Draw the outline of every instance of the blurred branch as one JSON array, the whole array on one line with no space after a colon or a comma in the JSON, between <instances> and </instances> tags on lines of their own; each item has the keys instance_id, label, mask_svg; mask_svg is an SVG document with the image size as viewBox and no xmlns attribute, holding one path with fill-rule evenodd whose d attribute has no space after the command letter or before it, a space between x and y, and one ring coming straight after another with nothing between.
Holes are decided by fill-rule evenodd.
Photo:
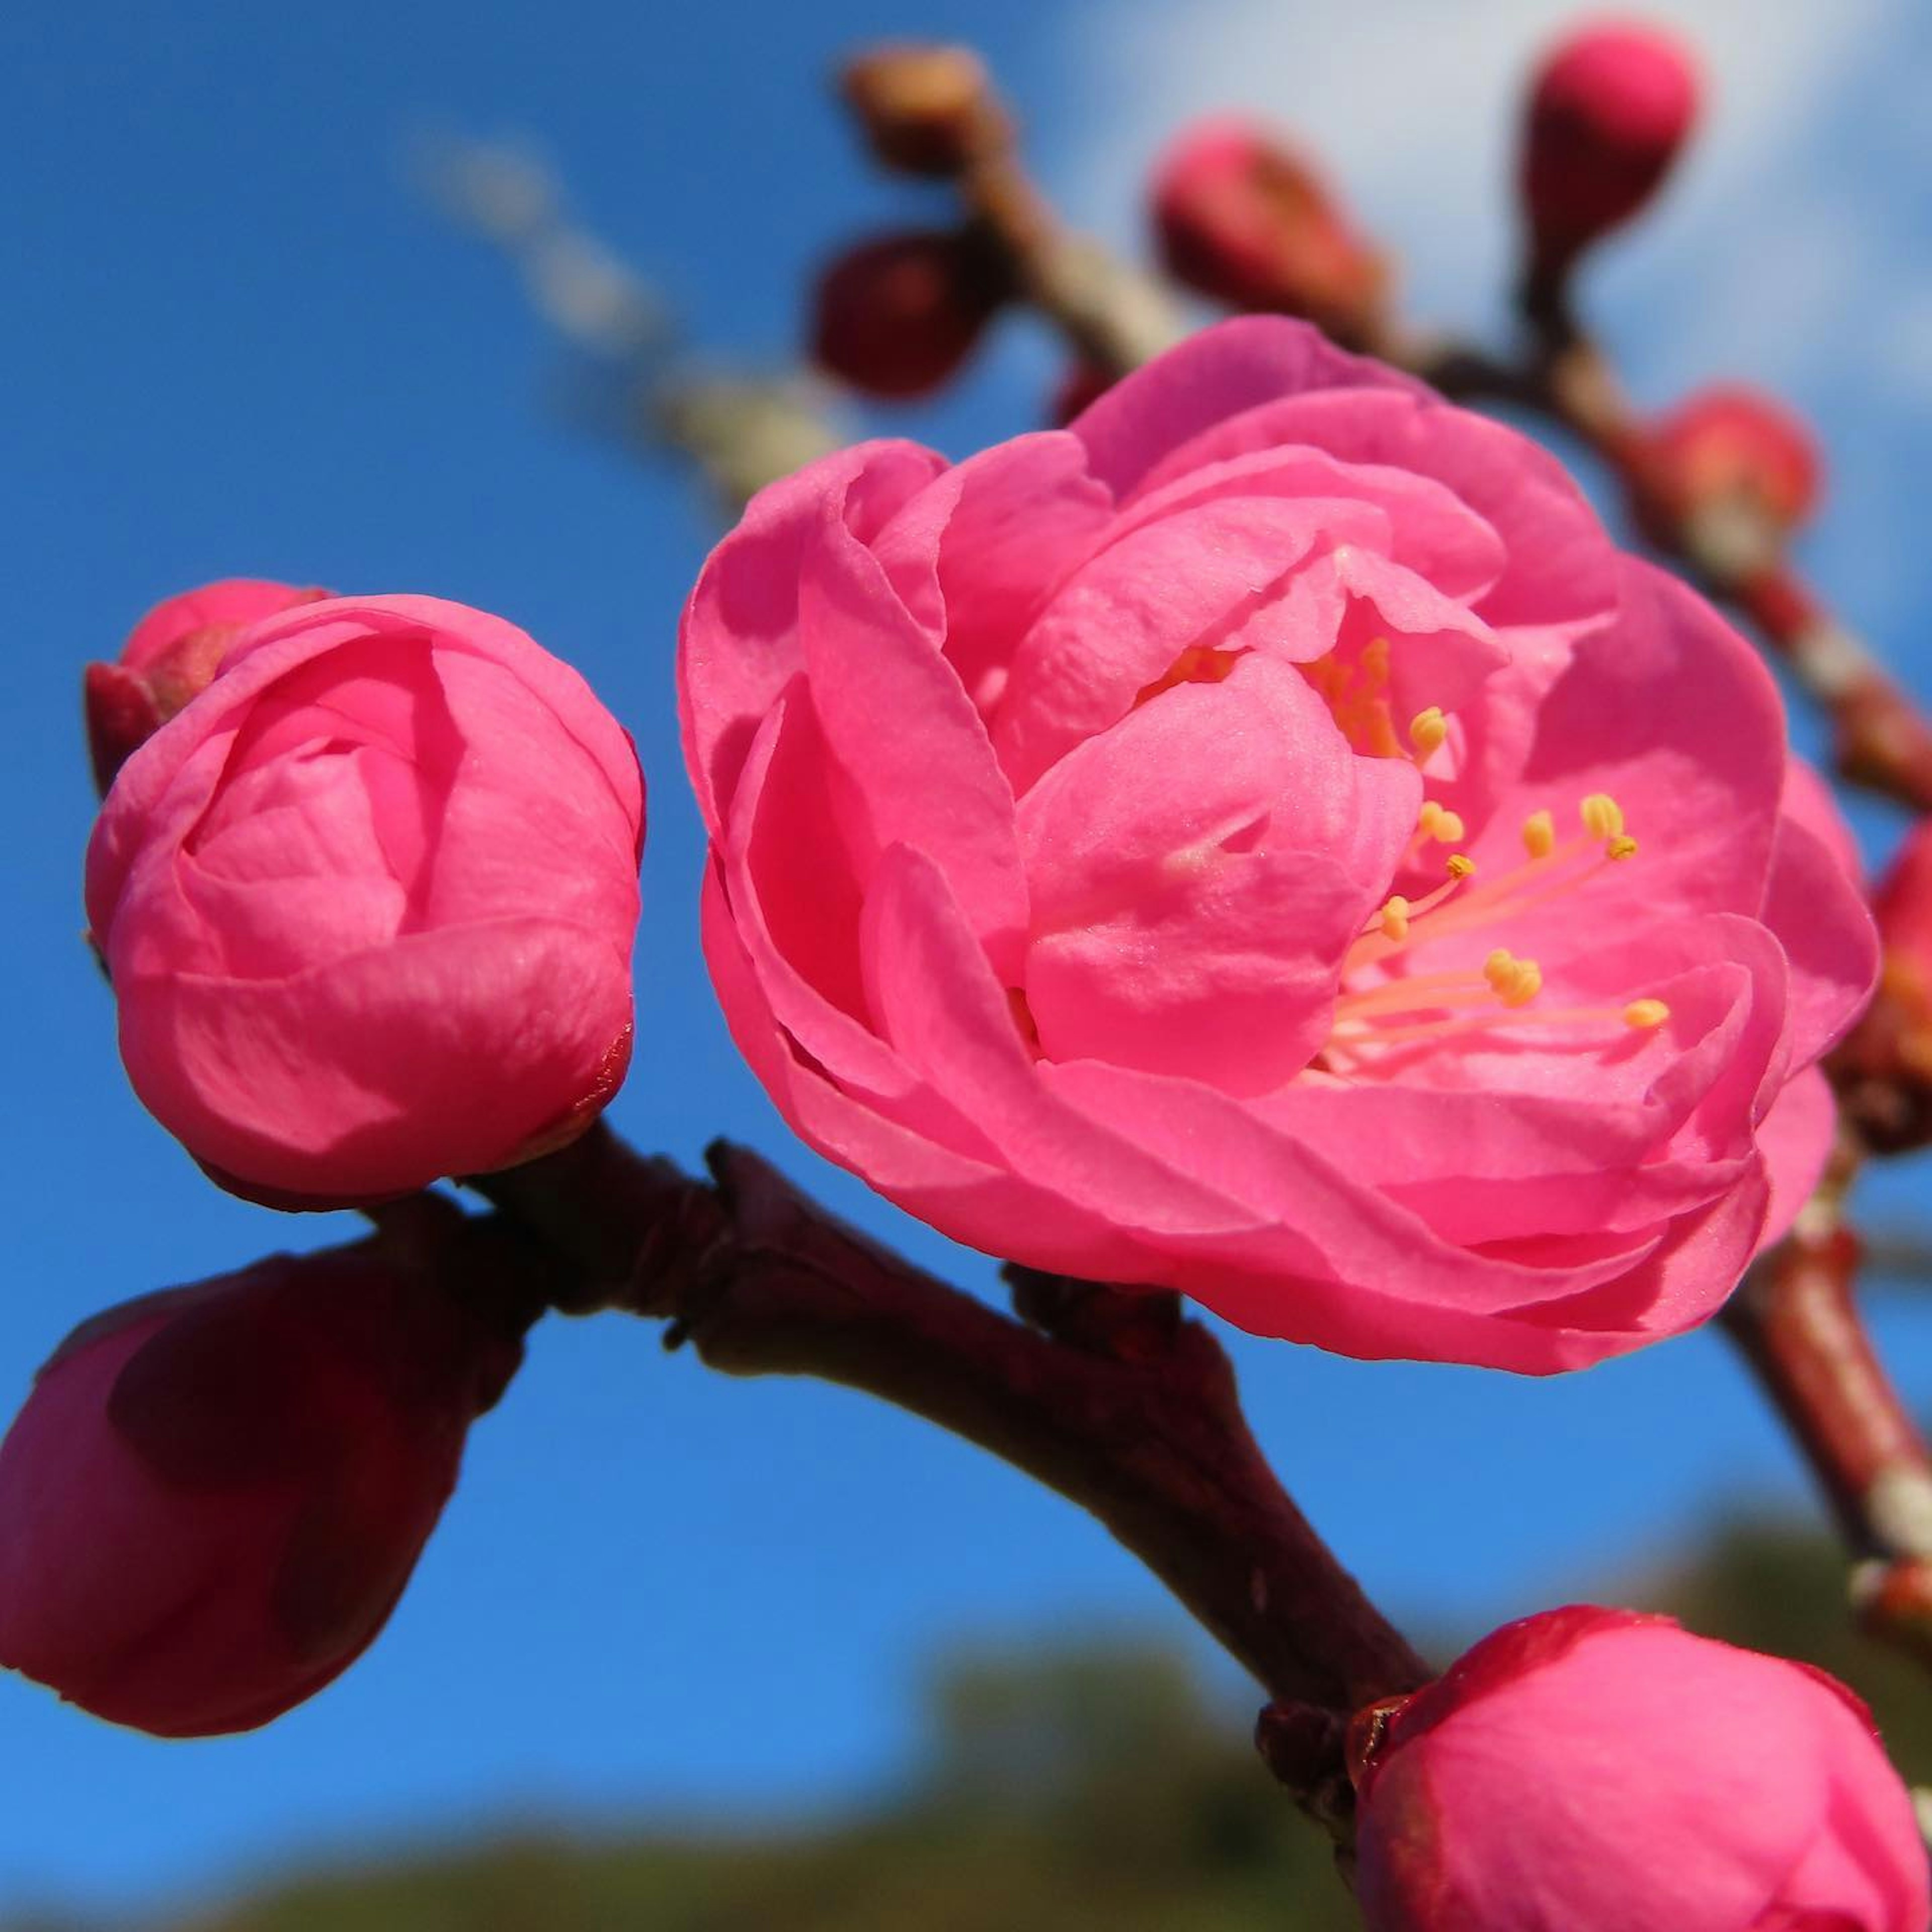
<instances>
[{"instance_id":1,"label":"blurred branch","mask_svg":"<svg viewBox=\"0 0 1932 1932\"><path fill-rule=\"evenodd\" d=\"M602 240L572 218L553 171L532 154L511 144L444 138L424 146L416 170L426 193L453 222L493 245L515 269L533 310L594 371L597 399L589 414L639 447L682 455L697 466L728 514L734 516L757 490L838 447L849 439L828 414L819 388L801 374L766 375L711 369L685 347L681 328L662 295Z\"/></svg>"},{"instance_id":2,"label":"blurred branch","mask_svg":"<svg viewBox=\"0 0 1932 1932\"><path fill-rule=\"evenodd\" d=\"M1831 1504L1855 1558L1852 1598L1868 1629L1932 1660L1932 1455L1878 1358L1858 1310L1856 1285L1862 1244L1844 1216L1845 1197L1859 1158L1855 1138L1846 1132L1825 1180L1784 1241L1755 1264L1719 1318L1798 1442Z\"/></svg>"},{"instance_id":3,"label":"blurred branch","mask_svg":"<svg viewBox=\"0 0 1932 1932\"><path fill-rule=\"evenodd\" d=\"M1349 1822L1334 1800L1342 1720L1360 1706L1426 1682L1429 1670L1342 1569L1283 1490L1249 1432L1228 1359L1209 1332L1167 1294L1125 1294L1022 1270L1010 1273L1022 1319L1011 1318L915 1268L826 1214L749 1151L721 1142L710 1150L709 1182L633 1153L602 1124L568 1150L475 1184L552 1247L566 1268L557 1298L568 1310L613 1305L668 1322L668 1344L689 1343L708 1366L731 1375L806 1375L872 1393L980 1444L1088 1510L1151 1570L1281 1706L1312 1706L1332 1750L1298 1760L1298 1793L1343 1841Z\"/></svg>"}]
</instances>

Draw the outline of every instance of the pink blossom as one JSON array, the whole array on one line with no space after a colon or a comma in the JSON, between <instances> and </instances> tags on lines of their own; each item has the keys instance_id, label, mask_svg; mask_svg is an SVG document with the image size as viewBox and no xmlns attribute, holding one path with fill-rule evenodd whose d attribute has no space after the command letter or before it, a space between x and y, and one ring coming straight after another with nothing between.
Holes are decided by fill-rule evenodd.
<instances>
[{"instance_id":1,"label":"pink blossom","mask_svg":"<svg viewBox=\"0 0 1932 1932\"><path fill-rule=\"evenodd\" d=\"M1370 1750L1358 1768L1360 1903L1372 1932L1924 1932L1928 1918L1927 1862L1910 1797L1877 1741L1870 1714L1852 1694L1820 1670L1693 1636L1664 1617L1580 1606L1529 1617L1487 1636L1436 1683L1357 1728Z\"/></svg>"},{"instance_id":2,"label":"pink blossom","mask_svg":"<svg viewBox=\"0 0 1932 1932\"><path fill-rule=\"evenodd\" d=\"M242 1273L127 1304L85 1325L56 1354L0 1447L0 1659L98 1715L164 1736L197 1736L253 1728L314 1693L358 1655L385 1623L454 1483L468 1424L500 1394L521 1352L513 1330L487 1321L477 1280L464 1280L463 1297L368 1244L328 1253L272 1258Z\"/></svg>"},{"instance_id":3,"label":"pink blossom","mask_svg":"<svg viewBox=\"0 0 1932 1932\"><path fill-rule=\"evenodd\" d=\"M644 794L630 741L576 674L502 620L437 599L397 596L308 603L254 624L232 644L214 683L130 759L109 794L87 856L86 907L118 1000L122 1053L136 1094L202 1164L234 1191L284 1206L365 1201L512 1163L580 1132L622 1082L632 1041L629 952L636 918Z\"/></svg>"},{"instance_id":4,"label":"pink blossom","mask_svg":"<svg viewBox=\"0 0 1932 1932\"><path fill-rule=\"evenodd\" d=\"M685 613L680 663L686 758L712 838L703 921L709 962L735 1040L802 1137L950 1236L1048 1271L1182 1289L1243 1326L1360 1355L1442 1358L1543 1372L1586 1364L1702 1320L1816 1177L1831 1130L1829 1096L1813 1063L1853 1017L1876 970L1870 917L1828 845L1780 806L1789 766L1777 694L1750 648L1679 583L1617 552L1561 469L1528 442L1283 319L1246 318L1208 332L1112 389L1066 430L1024 436L956 466L904 442L861 445L765 490L709 562Z\"/></svg>"}]
</instances>

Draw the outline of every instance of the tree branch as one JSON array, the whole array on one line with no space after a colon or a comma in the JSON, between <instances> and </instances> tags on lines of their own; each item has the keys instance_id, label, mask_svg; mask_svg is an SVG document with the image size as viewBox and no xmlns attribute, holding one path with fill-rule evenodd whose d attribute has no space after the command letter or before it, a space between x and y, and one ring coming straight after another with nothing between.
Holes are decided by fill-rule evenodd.
<instances>
[{"instance_id":1,"label":"tree branch","mask_svg":"<svg viewBox=\"0 0 1932 1932\"><path fill-rule=\"evenodd\" d=\"M1804 1451L1833 1509L1854 1558L1852 1598L1868 1629L1932 1660L1932 1456L1877 1355L1858 1312L1856 1285L1862 1245L1843 1216L1845 1195L1857 1158L1848 1136L1831 1172L1785 1240L1756 1264L1719 1318Z\"/></svg>"},{"instance_id":2,"label":"tree branch","mask_svg":"<svg viewBox=\"0 0 1932 1932\"><path fill-rule=\"evenodd\" d=\"M1150 1568L1279 1704L1312 1706L1338 1714L1427 1681L1429 1669L1342 1569L1283 1490L1248 1431L1228 1360L1208 1330L1166 1295L1126 1296L1016 1270L1017 1297L1029 1321L1013 1320L908 1264L812 1204L754 1154L722 1142L710 1150L710 1184L633 1153L601 1124L570 1149L474 1184L556 1250L569 1268L562 1304L577 1311L603 1304L668 1320L670 1344L688 1343L709 1366L731 1375L806 1375L871 1393L976 1443L1087 1509Z\"/></svg>"}]
</instances>

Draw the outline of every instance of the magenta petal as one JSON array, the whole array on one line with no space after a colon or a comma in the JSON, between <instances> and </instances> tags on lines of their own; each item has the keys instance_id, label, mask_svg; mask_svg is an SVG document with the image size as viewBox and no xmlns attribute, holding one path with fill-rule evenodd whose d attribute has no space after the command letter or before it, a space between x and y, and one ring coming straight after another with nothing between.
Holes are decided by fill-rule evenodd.
<instances>
[{"instance_id":1,"label":"magenta petal","mask_svg":"<svg viewBox=\"0 0 1932 1932\"><path fill-rule=\"evenodd\" d=\"M758 493L737 527L713 550L686 607L680 627L678 663L680 717L686 758L708 824L716 831L728 807L730 792L758 722L804 662L797 639L799 586L806 551L820 543L825 515L860 499L880 523L945 467L940 458L908 442L864 443L833 454Z\"/></svg>"},{"instance_id":2,"label":"magenta petal","mask_svg":"<svg viewBox=\"0 0 1932 1932\"><path fill-rule=\"evenodd\" d=\"M1021 794L1066 749L1126 716L1142 691L1160 681L1188 650L1242 644L1234 633L1247 626L1295 640L1292 654L1312 658L1329 649L1334 638L1280 621L1274 608L1292 596L1297 573L1311 556L1333 542L1380 543L1388 526L1380 511L1360 502L1237 498L1211 502L1143 526L1104 550L1060 587L1015 652L1004 696L993 717L994 742L1015 794Z\"/></svg>"},{"instance_id":3,"label":"magenta petal","mask_svg":"<svg viewBox=\"0 0 1932 1932\"><path fill-rule=\"evenodd\" d=\"M1114 385L1069 427L1088 447L1091 470L1123 499L1140 490L1165 458L1230 417L1276 398L1328 389L1353 392L1385 389L1426 394L1418 385L1386 366L1340 350L1312 326L1280 316L1238 318L1204 331Z\"/></svg>"},{"instance_id":4,"label":"magenta petal","mask_svg":"<svg viewBox=\"0 0 1932 1932\"><path fill-rule=\"evenodd\" d=\"M954 466L908 500L869 546L919 621L943 638L945 652L976 707L988 714L998 698L1012 652L1043 601L1077 556L1112 518L1112 494L1087 472L1085 446L1063 431L1023 436Z\"/></svg>"},{"instance_id":5,"label":"magenta petal","mask_svg":"<svg viewBox=\"0 0 1932 1932\"><path fill-rule=\"evenodd\" d=\"M1877 932L1854 874L1848 874L1840 856L1798 817L1788 811L1778 821L1776 844L1761 917L1785 948L1791 967L1790 1036L1794 1066L1807 1066L1838 1042L1864 1009L1877 979L1880 962Z\"/></svg>"},{"instance_id":6,"label":"magenta petal","mask_svg":"<svg viewBox=\"0 0 1932 1932\"><path fill-rule=\"evenodd\" d=\"M818 544L807 549L800 579L799 639L812 698L829 754L847 781L834 799L862 878L881 849L897 841L918 847L946 871L980 941L1016 970L1026 920L1026 888L1014 829L1012 795L999 770L985 727L950 663L886 584L881 565L836 519L827 517Z\"/></svg>"}]
</instances>

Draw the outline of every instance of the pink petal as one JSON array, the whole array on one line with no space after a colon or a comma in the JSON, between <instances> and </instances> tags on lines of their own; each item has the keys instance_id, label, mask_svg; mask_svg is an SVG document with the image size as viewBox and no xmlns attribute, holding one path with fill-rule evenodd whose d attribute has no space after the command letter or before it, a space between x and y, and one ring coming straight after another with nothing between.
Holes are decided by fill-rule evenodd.
<instances>
[{"instance_id":1,"label":"pink petal","mask_svg":"<svg viewBox=\"0 0 1932 1932\"><path fill-rule=\"evenodd\" d=\"M736 528L711 553L682 616L678 656L680 716L686 763L708 825L715 831L722 823L752 733L776 696L803 664L797 636L799 586L806 552L820 542L826 514L857 514L879 525L946 467L943 459L909 442L863 443L832 454L758 493Z\"/></svg>"},{"instance_id":2,"label":"pink petal","mask_svg":"<svg viewBox=\"0 0 1932 1932\"><path fill-rule=\"evenodd\" d=\"M982 945L1015 974L1026 920L1026 890L1014 828L1012 796L998 766L986 729L953 668L886 582L882 566L836 517L827 514L803 559L799 585L799 642L827 752L848 782L833 798L862 878L886 845L900 841L922 850L945 872Z\"/></svg>"},{"instance_id":3,"label":"pink petal","mask_svg":"<svg viewBox=\"0 0 1932 1932\"><path fill-rule=\"evenodd\" d=\"M943 637L944 650L975 706L985 715L997 701L1012 652L1046 596L1112 518L1112 494L1087 472L1085 447L1070 434L1054 430L1018 437L954 465L908 500L869 546L904 601L926 628Z\"/></svg>"},{"instance_id":4,"label":"pink petal","mask_svg":"<svg viewBox=\"0 0 1932 1932\"><path fill-rule=\"evenodd\" d=\"M1385 365L1343 352L1310 325L1281 317L1255 316L1234 319L1195 334L1177 347L1118 382L1075 420L1070 430L1088 446L1090 470L1123 499L1166 478L1178 467L1165 460L1224 421L1262 403L1317 390L1420 392L1420 386ZM1296 436L1276 441L1314 442L1318 439Z\"/></svg>"}]
</instances>

